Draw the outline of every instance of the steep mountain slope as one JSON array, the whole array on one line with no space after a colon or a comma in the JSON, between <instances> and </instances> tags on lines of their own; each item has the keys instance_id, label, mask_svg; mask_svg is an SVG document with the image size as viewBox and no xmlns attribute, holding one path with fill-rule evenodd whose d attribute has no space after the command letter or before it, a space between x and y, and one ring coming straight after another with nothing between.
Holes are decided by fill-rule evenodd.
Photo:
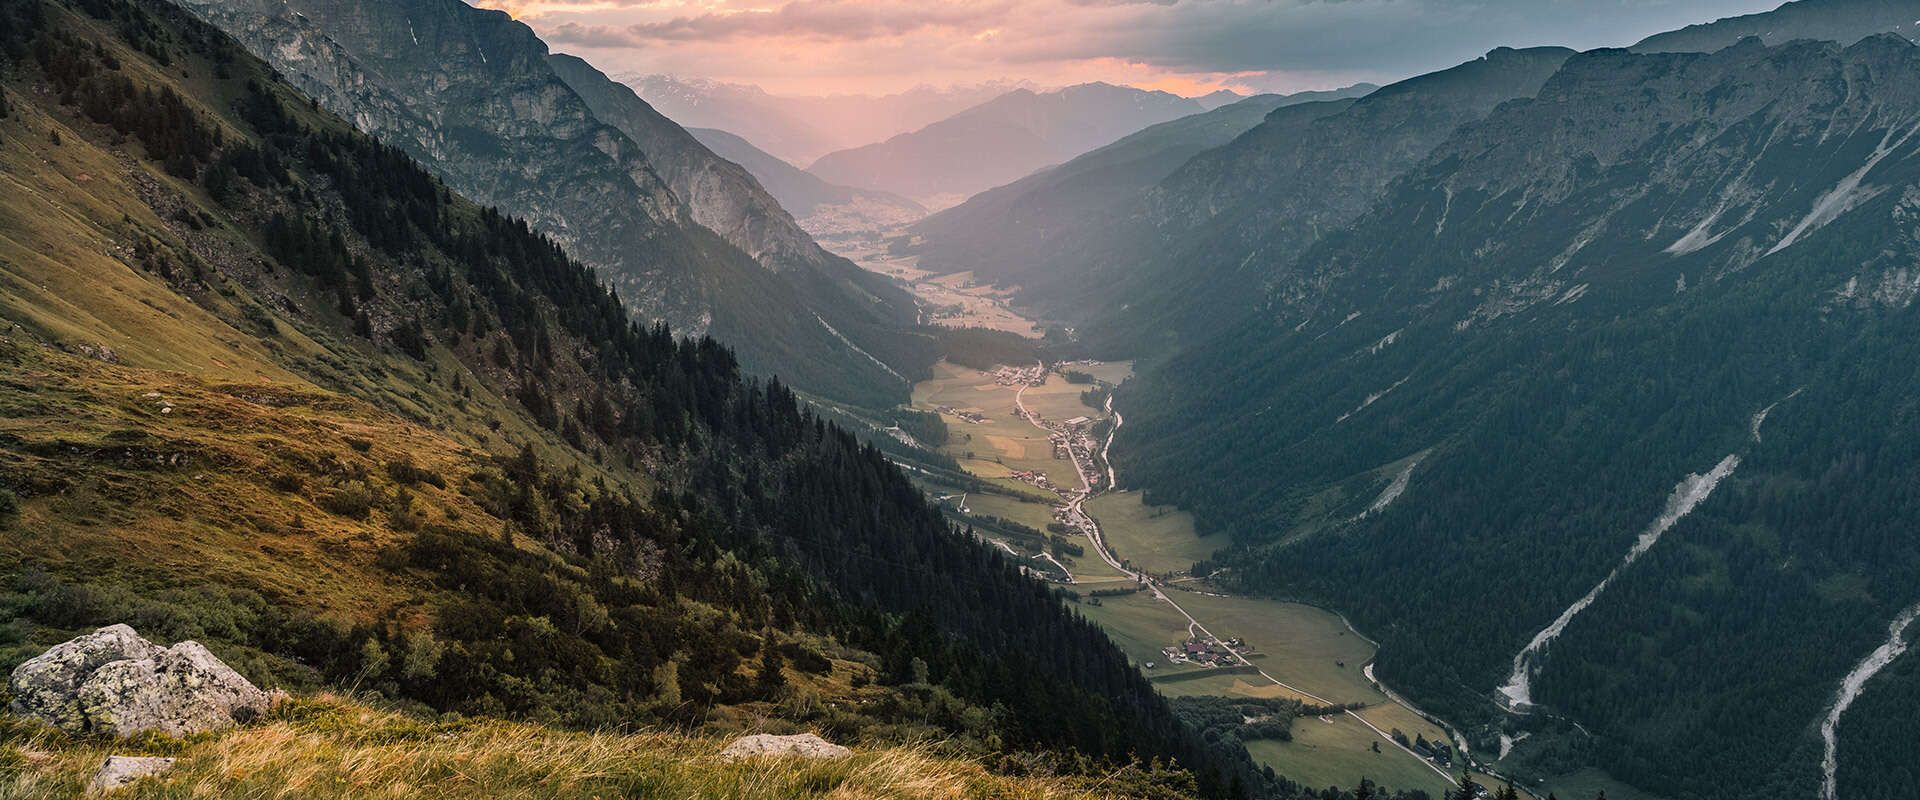
<instances>
[{"instance_id":1,"label":"steep mountain slope","mask_svg":"<svg viewBox=\"0 0 1920 800\"><path fill-rule=\"evenodd\" d=\"M1887 640L1889 622L1915 603L1920 550L1907 522L1917 511L1909 477L1920 465L1913 416L1920 221L1920 46L1888 34L1847 46L1803 41L1768 49L1753 40L1711 55L1598 51L1574 57L1530 100L1510 101L1440 144L1348 229L1329 234L1268 278L1264 312L1155 369L1123 393L1122 470L1236 538L1225 562L1242 586L1332 603L1383 643L1377 674L1427 707L1470 726L1473 743L1529 777L1551 777L1596 761L1615 777L1679 799L1815 795L1820 788L1821 722L1854 665ZM1838 728L1842 796L1892 798L1912 790L1886 760L1892 727L1862 704ZM1880 678L1899 696L1912 696L1910 669Z\"/></svg>"},{"instance_id":2,"label":"steep mountain slope","mask_svg":"<svg viewBox=\"0 0 1920 800\"><path fill-rule=\"evenodd\" d=\"M888 230L924 217L927 211L918 204L897 195L831 184L804 170L761 150L745 139L723 130L695 128L688 131L716 154L745 168L814 236L823 237L850 232L847 226L856 226L861 230Z\"/></svg>"},{"instance_id":3,"label":"steep mountain slope","mask_svg":"<svg viewBox=\"0 0 1920 800\"><path fill-rule=\"evenodd\" d=\"M1168 94L1093 82L1043 94L1022 88L910 133L901 134L883 142L828 154L811 164L809 171L831 182L903 195L928 205L948 205L980 191L1018 179L1042 167L1064 161L1149 126L1203 111L1196 101Z\"/></svg>"},{"instance_id":4,"label":"steep mountain slope","mask_svg":"<svg viewBox=\"0 0 1920 800\"><path fill-rule=\"evenodd\" d=\"M1882 33L1897 33L1911 40L1920 38L1920 6L1908 0L1792 0L1771 11L1722 19L1652 36L1631 47L1636 52L1710 52L1729 46L1746 37L1757 37L1767 44L1779 44L1798 39L1810 39L1851 44L1869 36Z\"/></svg>"},{"instance_id":5,"label":"steep mountain slope","mask_svg":"<svg viewBox=\"0 0 1920 800\"><path fill-rule=\"evenodd\" d=\"M784 385L745 380L723 346L638 325L594 273L520 222L461 198L406 157L324 113L222 33L160 0L4 0L0 19L0 417L0 605L9 611L0 650L8 666L76 629L129 621L159 639L200 638L255 679L292 688L342 685L421 708L605 729L779 724L821 729L847 741L945 741L962 754L1020 753L1033 769L1101 774L1134 758L1177 758L1212 796L1266 783L1243 756L1200 743L1092 625L943 518L881 454L803 410ZM41 740L8 722L7 780L36 767L17 750Z\"/></svg>"},{"instance_id":6,"label":"steep mountain slope","mask_svg":"<svg viewBox=\"0 0 1920 800\"><path fill-rule=\"evenodd\" d=\"M832 328L847 334L862 351L894 357L904 373L924 364L906 351L895 357L894 345L918 318L913 297L891 282L821 248L782 205L745 167L715 154L696 137L656 111L624 84L617 83L584 61L558 53L547 60L556 74L585 101L594 116L625 134L638 145L680 199L689 205L694 221L718 233L772 271L779 272L798 292L803 305L823 317Z\"/></svg>"},{"instance_id":7,"label":"steep mountain slope","mask_svg":"<svg viewBox=\"0 0 1920 800\"><path fill-rule=\"evenodd\" d=\"M615 77L628 84L663 113L688 128L713 128L737 133L789 163L807 164L830 152L876 142L920 128L1023 86L1000 81L940 88L921 86L902 92L880 95L852 94L816 96L773 95L755 86L664 75L622 74Z\"/></svg>"},{"instance_id":8,"label":"steep mountain slope","mask_svg":"<svg viewBox=\"0 0 1920 800\"><path fill-rule=\"evenodd\" d=\"M977 276L994 281L1023 281L1041 267L1084 257L1080 232L1099 228L1128 213L1145 193L1195 155L1223 145L1262 122L1270 112L1280 107L1360 97L1378 88L1363 84L1335 91L1259 96L1142 130L1060 165L982 193L913 226L910 232L919 239L911 250L921 256L920 267L938 272L974 271ZM1318 104L1314 113L1332 114L1345 107L1340 103Z\"/></svg>"},{"instance_id":9,"label":"steep mountain slope","mask_svg":"<svg viewBox=\"0 0 1920 800\"><path fill-rule=\"evenodd\" d=\"M1251 289L1316 238L1367 211L1394 177L1419 161L1459 125L1480 118L1502 102L1531 96L1572 52L1561 48L1498 49L1460 66L1399 82L1371 93L1336 115L1281 112L1226 146L1198 155L1148 193L1141 204L1144 223L1132 226L1143 259L1101 263L1083 280L1102 291L1101 298L1125 298L1126 308L1093 324L1100 336L1141 348L1207 336L1250 311ZM1120 304L1105 299L1094 307L1113 307Z\"/></svg>"},{"instance_id":10,"label":"steep mountain slope","mask_svg":"<svg viewBox=\"0 0 1920 800\"><path fill-rule=\"evenodd\" d=\"M646 154L649 162L691 211L695 221L718 233L773 271L821 269L830 261L845 262L824 252L793 221L791 214L744 167L714 154L693 135L653 109L625 85L614 82L585 61L567 54L553 54L547 59L557 76L585 101L594 117L625 133Z\"/></svg>"},{"instance_id":11,"label":"steep mountain slope","mask_svg":"<svg viewBox=\"0 0 1920 800\"><path fill-rule=\"evenodd\" d=\"M234 34L329 109L414 156L457 189L526 219L608 277L641 316L727 339L754 372L781 375L803 388L845 400L886 404L906 389L896 374L922 358L881 349L902 337L878 335L886 320L911 317L901 295L876 296L849 264L824 255L737 169L715 159L688 136L653 124L637 109L622 121L664 147L659 165L619 126L605 121L554 71L545 46L528 28L499 12L476 9L455 0L412 0L390 3L361 0L189 0L188 7ZM701 223L703 217L782 272L776 276ZM693 212L668 182L670 176L697 191L703 211ZM873 348L849 347L842 335Z\"/></svg>"}]
</instances>

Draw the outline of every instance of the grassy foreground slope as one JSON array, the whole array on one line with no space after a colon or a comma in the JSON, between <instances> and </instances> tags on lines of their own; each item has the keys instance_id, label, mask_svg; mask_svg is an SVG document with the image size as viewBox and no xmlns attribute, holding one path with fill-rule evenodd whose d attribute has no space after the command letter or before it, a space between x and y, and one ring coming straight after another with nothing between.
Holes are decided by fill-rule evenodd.
<instances>
[{"instance_id":1,"label":"grassy foreground slope","mask_svg":"<svg viewBox=\"0 0 1920 800\"><path fill-rule=\"evenodd\" d=\"M479 719L436 721L378 709L331 695L287 703L254 729L187 742L156 741L134 750L180 759L170 773L133 784L116 795L132 799L221 796L269 798L387 798L461 796L497 798L586 797L735 798L750 800L814 797L849 798L984 798L996 800L1074 800L1110 797L1117 786L1175 797L1182 785L1134 769L1099 778L1011 778L993 774L977 762L940 755L927 747L903 746L861 751L838 761L759 760L729 761L716 757L725 740L657 732L620 734L565 732L531 724ZM128 754L128 749L10 729L0 747L0 799L76 796L107 754Z\"/></svg>"},{"instance_id":2,"label":"grassy foreground slope","mask_svg":"<svg viewBox=\"0 0 1920 800\"><path fill-rule=\"evenodd\" d=\"M746 381L724 347L633 325L617 297L527 225L461 199L405 158L321 112L222 34L158 0L0 0L0 293L0 620L0 669L87 628L125 621L156 640L198 639L258 682L303 691L346 686L419 711L622 731L659 727L717 734L749 728L810 729L862 748L926 739L966 759L1015 758L1036 772L1098 776L1138 761L1178 760L1205 795L1236 795L1265 784L1249 760L1201 744L1101 635L997 555L957 533L880 454L800 407L785 386Z\"/></svg>"}]
</instances>

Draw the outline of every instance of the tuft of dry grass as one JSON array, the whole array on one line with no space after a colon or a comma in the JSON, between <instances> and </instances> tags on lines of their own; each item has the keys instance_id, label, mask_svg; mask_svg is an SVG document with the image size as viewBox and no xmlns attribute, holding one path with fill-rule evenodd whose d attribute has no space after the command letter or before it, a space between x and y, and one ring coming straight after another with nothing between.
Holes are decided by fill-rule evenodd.
<instances>
[{"instance_id":1,"label":"tuft of dry grass","mask_svg":"<svg viewBox=\"0 0 1920 800\"><path fill-rule=\"evenodd\" d=\"M474 719L442 721L375 709L335 695L290 700L260 725L188 741L154 739L123 743L73 739L15 724L0 737L0 800L76 796L93 770L109 753L165 754L180 759L173 770L115 794L123 798L238 798L285 800L344 798L740 798L744 800L892 798L994 798L1008 800L1077 800L1101 795L1051 780L995 776L977 763L941 756L924 747L863 748L844 760L763 759L733 762L717 757L726 740L669 733L626 734L560 731L527 723Z\"/></svg>"}]
</instances>

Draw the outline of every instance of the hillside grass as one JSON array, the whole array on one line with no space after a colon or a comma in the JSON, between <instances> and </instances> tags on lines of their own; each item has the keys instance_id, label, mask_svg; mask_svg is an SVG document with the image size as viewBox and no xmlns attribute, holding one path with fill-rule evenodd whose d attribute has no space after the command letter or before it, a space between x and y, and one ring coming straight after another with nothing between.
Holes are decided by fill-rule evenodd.
<instances>
[{"instance_id":1,"label":"hillside grass","mask_svg":"<svg viewBox=\"0 0 1920 800\"><path fill-rule=\"evenodd\" d=\"M1362 777L1395 789L1421 789L1438 798L1454 786L1450 782L1419 761L1378 738L1375 733L1351 717L1337 715L1324 718L1303 717L1293 722L1291 741L1255 740L1247 743L1249 751L1258 760L1303 785L1318 788L1353 785ZM1374 753L1372 747L1378 741L1382 752Z\"/></svg>"},{"instance_id":2,"label":"hillside grass","mask_svg":"<svg viewBox=\"0 0 1920 800\"><path fill-rule=\"evenodd\" d=\"M941 755L934 744L857 750L852 757L829 762L782 758L728 761L717 756L728 740L667 732L615 733L562 731L531 724L472 718L433 719L376 708L332 694L287 701L262 722L246 728L184 740L153 738L122 743L74 739L13 719L0 726L0 800L76 796L106 755L165 755L180 759L169 773L132 784L114 796L124 798L521 798L739 798L746 800L801 798L1003 798L1007 800L1073 800L1105 796L1100 779L1013 778L994 774L978 762Z\"/></svg>"},{"instance_id":3,"label":"hillside grass","mask_svg":"<svg viewBox=\"0 0 1920 800\"><path fill-rule=\"evenodd\" d=\"M213 384L179 373L106 364L0 338L0 469L15 486L30 489L14 524L0 534L0 561L54 572L116 578L127 586L161 588L210 584L247 589L351 622L370 622L405 602L417 592L374 564L379 552L407 531L431 523L486 536L498 534L500 523L457 489L482 456L363 403L301 385ZM387 474L389 463L408 462L446 484L402 486ZM363 510L342 502L357 492L373 502Z\"/></svg>"}]
</instances>

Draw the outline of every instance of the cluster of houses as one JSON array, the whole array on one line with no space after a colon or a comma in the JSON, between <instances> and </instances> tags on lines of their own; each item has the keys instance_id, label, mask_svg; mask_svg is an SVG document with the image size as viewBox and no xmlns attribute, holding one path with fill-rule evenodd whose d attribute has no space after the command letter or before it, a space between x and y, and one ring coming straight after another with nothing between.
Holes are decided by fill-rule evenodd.
<instances>
[{"instance_id":1,"label":"cluster of houses","mask_svg":"<svg viewBox=\"0 0 1920 800\"><path fill-rule=\"evenodd\" d=\"M1206 666L1232 666L1243 663L1243 659L1236 653L1236 649L1244 646L1244 642L1238 638L1229 639L1223 642L1211 637L1192 637L1178 645L1166 647L1162 651L1170 663L1188 663Z\"/></svg>"},{"instance_id":2,"label":"cluster of houses","mask_svg":"<svg viewBox=\"0 0 1920 800\"><path fill-rule=\"evenodd\" d=\"M1431 742L1422 737L1418 737L1411 747L1414 752L1434 764L1443 768L1451 767L1453 752L1451 746L1442 742Z\"/></svg>"},{"instance_id":3,"label":"cluster of houses","mask_svg":"<svg viewBox=\"0 0 1920 800\"><path fill-rule=\"evenodd\" d=\"M1008 476L1017 481L1031 485L1044 490L1057 493L1061 490L1054 485L1049 477L1045 473L1037 471L1015 470Z\"/></svg>"},{"instance_id":4,"label":"cluster of houses","mask_svg":"<svg viewBox=\"0 0 1920 800\"><path fill-rule=\"evenodd\" d=\"M1091 417L1080 416L1058 423L1046 422L1054 458L1072 461L1077 464L1094 465L1097 447L1091 433ZM1096 468L1085 479L1090 483L1089 490L1095 492L1101 490L1100 482L1103 477Z\"/></svg>"},{"instance_id":5,"label":"cluster of houses","mask_svg":"<svg viewBox=\"0 0 1920 800\"><path fill-rule=\"evenodd\" d=\"M972 424L981 424L986 422L988 418L983 414L976 412L956 409L947 405L936 405L935 410L940 414L953 416Z\"/></svg>"},{"instance_id":6,"label":"cluster of houses","mask_svg":"<svg viewBox=\"0 0 1920 800\"><path fill-rule=\"evenodd\" d=\"M1053 518L1055 522L1065 527L1074 533L1091 538L1093 522L1084 512L1078 512L1070 506L1056 506L1053 510Z\"/></svg>"},{"instance_id":7,"label":"cluster of houses","mask_svg":"<svg viewBox=\"0 0 1920 800\"><path fill-rule=\"evenodd\" d=\"M1038 364L1028 367L1017 367L1001 366L994 371L993 376L996 384L1003 386L1039 386L1044 384L1050 371L1047 367Z\"/></svg>"}]
</instances>

